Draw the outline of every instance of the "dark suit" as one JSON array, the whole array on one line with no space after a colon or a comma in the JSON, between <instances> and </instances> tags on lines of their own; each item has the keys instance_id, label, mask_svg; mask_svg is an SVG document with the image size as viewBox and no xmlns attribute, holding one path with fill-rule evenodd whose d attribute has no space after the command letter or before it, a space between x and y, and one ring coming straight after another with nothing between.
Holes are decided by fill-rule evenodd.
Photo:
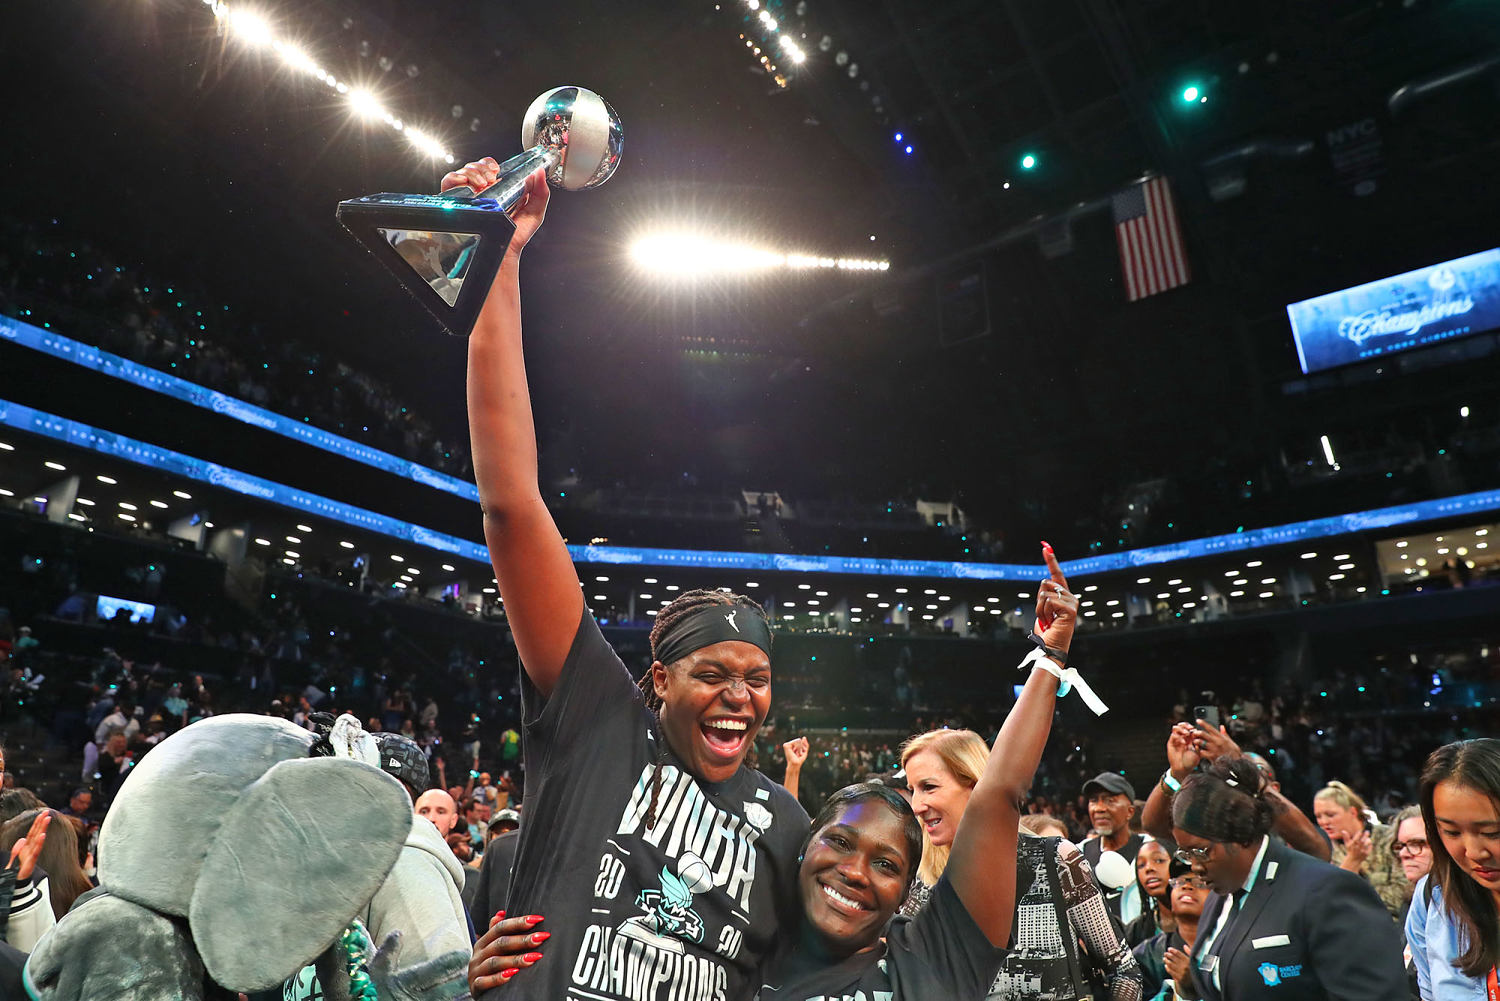
<instances>
[{"instance_id":1,"label":"dark suit","mask_svg":"<svg viewBox=\"0 0 1500 1001\"><path fill-rule=\"evenodd\" d=\"M1376 893L1359 876L1271 841L1252 887L1216 938L1209 942L1223 909L1233 899L1214 892L1206 902L1191 963L1196 989L1203 1001L1409 1001L1399 933ZM1216 965L1222 990L1213 984Z\"/></svg>"},{"instance_id":2,"label":"dark suit","mask_svg":"<svg viewBox=\"0 0 1500 1001\"><path fill-rule=\"evenodd\" d=\"M506 832L496 836L485 849L478 874L468 871L464 896L468 898L469 916L477 935L482 935L488 930L490 921L504 906L519 837L519 830Z\"/></svg>"}]
</instances>

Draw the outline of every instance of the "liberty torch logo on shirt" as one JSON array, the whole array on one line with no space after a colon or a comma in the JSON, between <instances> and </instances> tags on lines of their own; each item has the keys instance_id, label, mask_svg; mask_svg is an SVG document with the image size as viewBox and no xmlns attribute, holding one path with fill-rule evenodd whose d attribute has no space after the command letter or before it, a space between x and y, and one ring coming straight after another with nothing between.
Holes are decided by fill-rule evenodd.
<instances>
[{"instance_id":1,"label":"liberty torch logo on shirt","mask_svg":"<svg viewBox=\"0 0 1500 1001\"><path fill-rule=\"evenodd\" d=\"M727 622L738 634L740 631L735 621L737 610L729 613L725 616Z\"/></svg>"},{"instance_id":2,"label":"liberty torch logo on shirt","mask_svg":"<svg viewBox=\"0 0 1500 1001\"><path fill-rule=\"evenodd\" d=\"M595 914L612 916L587 927L571 971L570 1001L620 999L631 1001L726 1001L731 977L725 965L738 959L744 942L756 867L756 843L770 819L757 802L748 821L712 802L691 774L671 765L661 765L657 795L652 795L654 765L645 766L601 860L595 887ZM631 876L629 869L643 853L650 859L655 848L652 871ZM632 900L637 912L623 917L616 901ZM648 828L644 822L654 800L657 805L655 823ZM648 883L626 898L632 881Z\"/></svg>"}]
</instances>

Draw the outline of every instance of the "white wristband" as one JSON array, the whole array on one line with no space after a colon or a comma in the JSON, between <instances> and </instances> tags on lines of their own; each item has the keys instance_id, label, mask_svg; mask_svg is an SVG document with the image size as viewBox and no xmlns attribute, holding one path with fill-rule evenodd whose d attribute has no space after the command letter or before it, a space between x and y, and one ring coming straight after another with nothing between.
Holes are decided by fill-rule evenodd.
<instances>
[{"instance_id":1,"label":"white wristband","mask_svg":"<svg viewBox=\"0 0 1500 1001\"><path fill-rule=\"evenodd\" d=\"M1066 695L1068 691L1076 690L1080 697L1096 716L1106 714L1108 708L1073 667L1065 669L1049 658L1041 648L1032 650L1022 661L1019 667L1024 670L1029 665L1035 665L1055 676L1063 687L1059 693L1060 697Z\"/></svg>"}]
</instances>

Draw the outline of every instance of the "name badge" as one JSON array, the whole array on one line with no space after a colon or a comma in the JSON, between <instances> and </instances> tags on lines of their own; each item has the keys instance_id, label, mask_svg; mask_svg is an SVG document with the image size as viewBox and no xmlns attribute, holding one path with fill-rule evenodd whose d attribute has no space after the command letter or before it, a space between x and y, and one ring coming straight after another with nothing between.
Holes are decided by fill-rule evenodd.
<instances>
[{"instance_id":1,"label":"name badge","mask_svg":"<svg viewBox=\"0 0 1500 1001\"><path fill-rule=\"evenodd\" d=\"M1211 974L1217 969L1219 958L1217 954L1202 956L1199 962L1200 969Z\"/></svg>"},{"instance_id":2,"label":"name badge","mask_svg":"<svg viewBox=\"0 0 1500 1001\"><path fill-rule=\"evenodd\" d=\"M1276 935L1258 938L1252 940L1252 946L1256 949L1262 949L1290 945L1290 938L1284 934Z\"/></svg>"}]
</instances>

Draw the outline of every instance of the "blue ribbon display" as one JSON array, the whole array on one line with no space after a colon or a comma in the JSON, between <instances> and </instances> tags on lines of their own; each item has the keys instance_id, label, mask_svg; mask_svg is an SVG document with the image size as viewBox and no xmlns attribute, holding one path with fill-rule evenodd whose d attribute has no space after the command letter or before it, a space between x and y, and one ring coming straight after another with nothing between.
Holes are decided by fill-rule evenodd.
<instances>
[{"instance_id":1,"label":"blue ribbon display","mask_svg":"<svg viewBox=\"0 0 1500 1001\"><path fill-rule=\"evenodd\" d=\"M292 509L489 565L486 546L348 504L22 405L0 399L0 424ZM1358 532L1385 530L1432 520L1489 513L1500 510L1500 490L1491 490L1414 503L1064 562L1061 568L1071 577L1170 563ZM576 563L725 570L841 574L845 575L1034 582L1046 571L1035 565L906 560L741 552L570 545L568 550Z\"/></svg>"},{"instance_id":2,"label":"blue ribbon display","mask_svg":"<svg viewBox=\"0 0 1500 1001\"><path fill-rule=\"evenodd\" d=\"M256 405L12 318L0 316L0 338L143 388L222 415L418 483L478 502L478 491L474 484L260 407Z\"/></svg>"}]
</instances>

